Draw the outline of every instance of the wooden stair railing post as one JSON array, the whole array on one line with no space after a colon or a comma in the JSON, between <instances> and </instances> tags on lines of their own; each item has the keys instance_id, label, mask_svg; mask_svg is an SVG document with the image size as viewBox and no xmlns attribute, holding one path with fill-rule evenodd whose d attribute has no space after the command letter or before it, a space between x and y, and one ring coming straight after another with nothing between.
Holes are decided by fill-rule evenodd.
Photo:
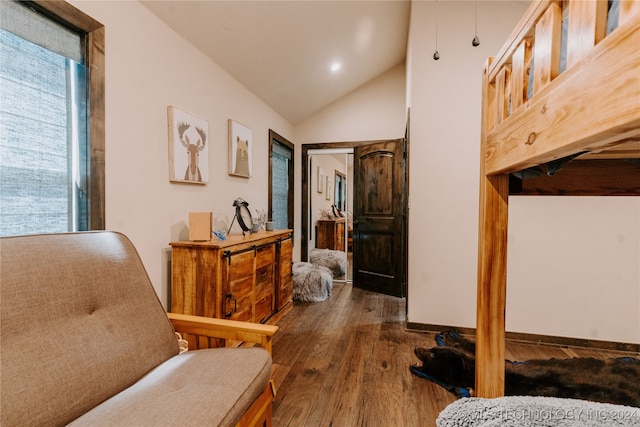
<instances>
[{"instance_id":1,"label":"wooden stair railing post","mask_svg":"<svg viewBox=\"0 0 640 427\"><path fill-rule=\"evenodd\" d=\"M483 78L481 141L479 226L478 255L477 312L476 323L476 395L482 397L498 397L504 395L505 341L506 257L509 180L509 175L493 175L489 176L485 174L485 163L487 156L500 154L486 152L486 135L492 124L491 104L496 100L491 101L491 96L496 96L498 91L492 89L488 71L492 58L490 58L484 68Z\"/></svg>"}]
</instances>

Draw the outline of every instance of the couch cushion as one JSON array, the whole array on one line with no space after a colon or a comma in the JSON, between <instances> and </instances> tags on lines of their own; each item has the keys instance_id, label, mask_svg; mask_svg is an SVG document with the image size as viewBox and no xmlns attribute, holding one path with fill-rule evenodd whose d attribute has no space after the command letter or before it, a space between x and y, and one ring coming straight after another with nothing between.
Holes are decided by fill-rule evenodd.
<instances>
[{"instance_id":1,"label":"couch cushion","mask_svg":"<svg viewBox=\"0 0 640 427\"><path fill-rule=\"evenodd\" d=\"M136 384L110 399L73 422L69 426L136 426L140 427L149 426L231 426L236 424L255 399L263 392L269 381L271 372L271 359L269 353L261 348L221 348L215 349L191 351L172 358L155 369Z\"/></svg>"},{"instance_id":2,"label":"couch cushion","mask_svg":"<svg viewBox=\"0 0 640 427\"><path fill-rule=\"evenodd\" d=\"M0 240L0 260L1 336L2 358L0 376L1 424L5 427L16 425L60 425L71 421L134 383L158 365L179 352L174 333L134 247L124 235L111 232L89 232L4 238Z\"/></svg>"}]
</instances>

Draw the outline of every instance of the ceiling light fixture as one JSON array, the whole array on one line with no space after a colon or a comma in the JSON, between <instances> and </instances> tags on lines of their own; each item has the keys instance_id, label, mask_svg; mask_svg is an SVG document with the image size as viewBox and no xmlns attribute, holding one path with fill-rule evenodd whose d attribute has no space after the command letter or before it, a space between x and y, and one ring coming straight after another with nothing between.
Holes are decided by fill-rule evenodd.
<instances>
[{"instance_id":1,"label":"ceiling light fixture","mask_svg":"<svg viewBox=\"0 0 640 427\"><path fill-rule=\"evenodd\" d=\"M475 0L475 35L472 41L472 46L476 47L481 44L477 34L477 20L478 22L477 13L477 0Z\"/></svg>"},{"instance_id":2,"label":"ceiling light fixture","mask_svg":"<svg viewBox=\"0 0 640 427\"><path fill-rule=\"evenodd\" d=\"M439 60L440 59L440 55L438 51L438 0L436 0L436 15L435 36L435 51L433 55L433 59L435 60Z\"/></svg>"},{"instance_id":3,"label":"ceiling light fixture","mask_svg":"<svg viewBox=\"0 0 640 427\"><path fill-rule=\"evenodd\" d=\"M335 73L339 71L341 68L341 64L338 62L333 62L331 66L331 71Z\"/></svg>"}]
</instances>

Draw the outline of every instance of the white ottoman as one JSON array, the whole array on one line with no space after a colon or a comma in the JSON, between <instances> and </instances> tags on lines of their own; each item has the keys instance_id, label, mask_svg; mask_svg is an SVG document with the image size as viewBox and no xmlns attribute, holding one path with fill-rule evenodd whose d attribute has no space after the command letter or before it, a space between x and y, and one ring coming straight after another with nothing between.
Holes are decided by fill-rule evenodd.
<instances>
[{"instance_id":1,"label":"white ottoman","mask_svg":"<svg viewBox=\"0 0 640 427\"><path fill-rule=\"evenodd\" d=\"M318 302L327 299L331 293L333 282L333 277L331 271L325 267L306 262L297 262L293 264L292 272L293 274L293 299L299 301Z\"/></svg>"},{"instance_id":2,"label":"white ottoman","mask_svg":"<svg viewBox=\"0 0 640 427\"><path fill-rule=\"evenodd\" d=\"M309 262L316 265L326 267L330 269L334 277L338 277L343 275L346 273L347 265L347 252L327 249L321 249L313 248L309 254Z\"/></svg>"}]
</instances>

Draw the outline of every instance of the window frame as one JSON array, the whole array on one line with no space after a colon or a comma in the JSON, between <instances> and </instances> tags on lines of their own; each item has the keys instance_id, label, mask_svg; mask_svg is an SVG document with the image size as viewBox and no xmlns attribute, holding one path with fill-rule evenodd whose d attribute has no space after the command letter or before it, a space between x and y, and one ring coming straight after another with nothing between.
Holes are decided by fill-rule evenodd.
<instances>
[{"instance_id":1,"label":"window frame","mask_svg":"<svg viewBox=\"0 0 640 427\"><path fill-rule=\"evenodd\" d=\"M287 202L287 208L288 228L294 230L294 175L295 165L294 161L295 157L295 145L271 129L269 129L269 158L268 181L268 206L269 218L273 209L272 199L273 195L272 183L273 179L273 146L274 140L290 149L291 151L292 159L291 167L289 170L288 180L290 185L289 188Z\"/></svg>"},{"instance_id":2,"label":"window frame","mask_svg":"<svg viewBox=\"0 0 640 427\"><path fill-rule=\"evenodd\" d=\"M88 148L89 157L88 196L89 201L87 222L88 230L104 230L106 221L105 214L105 48L105 26L63 0L37 0L35 1L23 1L22 3L49 18L79 33L82 39L85 61L89 75L88 102L89 110L88 125L89 129Z\"/></svg>"}]
</instances>

